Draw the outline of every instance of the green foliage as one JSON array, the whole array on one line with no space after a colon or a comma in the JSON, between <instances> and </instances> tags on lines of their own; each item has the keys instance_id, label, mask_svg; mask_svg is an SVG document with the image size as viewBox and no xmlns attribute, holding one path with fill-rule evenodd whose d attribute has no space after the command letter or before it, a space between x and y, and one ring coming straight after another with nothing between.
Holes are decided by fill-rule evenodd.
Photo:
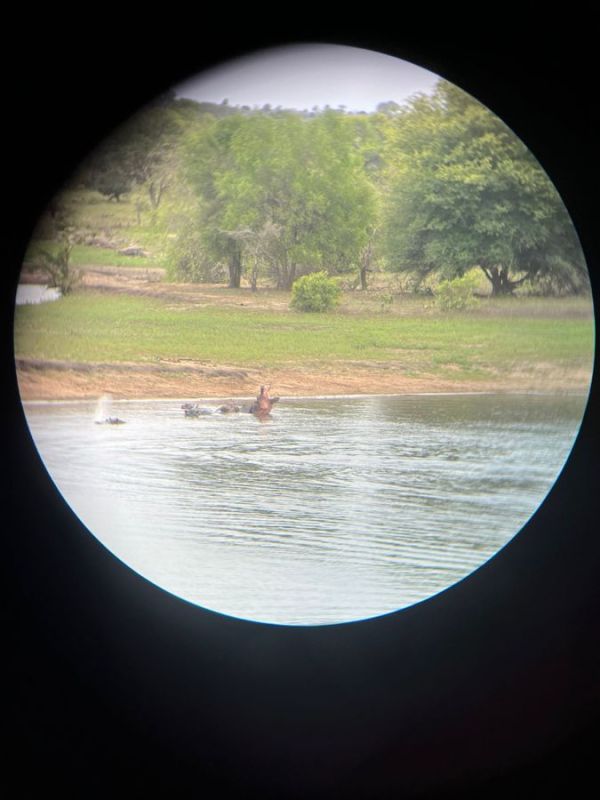
<instances>
[{"instance_id":1,"label":"green foliage","mask_svg":"<svg viewBox=\"0 0 600 800\"><path fill-rule=\"evenodd\" d=\"M449 280L444 280L440 282L435 292L436 303L439 309L443 311L461 311L466 310L475 306L477 302L473 294L477 284L477 280L471 273Z\"/></svg>"},{"instance_id":2,"label":"green foliage","mask_svg":"<svg viewBox=\"0 0 600 800\"><path fill-rule=\"evenodd\" d=\"M133 186L133 180L127 175L125 171L112 167L108 167L105 169L96 171L89 185L101 194L109 199L113 199L118 202L122 196L130 192Z\"/></svg>"},{"instance_id":3,"label":"green foliage","mask_svg":"<svg viewBox=\"0 0 600 800\"><path fill-rule=\"evenodd\" d=\"M131 243L151 252L153 265L162 259L172 280L215 282L227 279L231 288L239 288L244 278L253 287L269 285L289 291L298 275L325 270L330 276L351 274L364 291L376 287L381 269L396 271L402 291L433 294L439 281L451 280L476 268L486 289L497 295L510 295L518 286L520 292L562 295L589 291L587 271L575 230L553 185L526 147L492 112L457 88L442 81L432 96L416 96L406 105L384 102L370 115L315 109L304 113L264 107L260 110L162 97L133 116L93 152L57 204L50 204L36 231L36 240L58 239L62 232L77 231L70 263L123 263L117 249ZM93 244L85 253L78 248Z\"/></svg>"},{"instance_id":4,"label":"green foliage","mask_svg":"<svg viewBox=\"0 0 600 800\"><path fill-rule=\"evenodd\" d=\"M364 174L361 158L354 147L354 131L341 114L326 113L307 120L294 113L282 112L277 114L237 115L214 121L191 142L192 160L191 180L204 204L203 225L213 230L213 246L220 256L227 252L230 258L245 259L248 242L253 247L252 257L261 259L263 270L274 279L278 288L290 288L298 272L327 267L332 271L348 270L357 262L375 213L371 187ZM266 229L270 229L268 249L257 255L256 240Z\"/></svg>"},{"instance_id":5,"label":"green foliage","mask_svg":"<svg viewBox=\"0 0 600 800\"><path fill-rule=\"evenodd\" d=\"M497 116L455 86L442 81L433 96L416 98L403 112L387 121L389 199L385 216L385 236L388 259L394 269L414 271L423 276L434 270L450 279L477 265L491 283L493 294L511 294L519 284L551 273L557 281L577 290L586 286L587 272L576 234L565 208L552 183L527 148Z\"/></svg>"},{"instance_id":6,"label":"green foliage","mask_svg":"<svg viewBox=\"0 0 600 800\"><path fill-rule=\"evenodd\" d=\"M167 275L172 280L181 280L187 282L218 282L223 281L226 274L226 268L224 264L211 258L206 249L206 236L196 220L192 218L180 222L177 233L169 241L167 252Z\"/></svg>"},{"instance_id":7,"label":"green foliage","mask_svg":"<svg viewBox=\"0 0 600 800\"><path fill-rule=\"evenodd\" d=\"M210 259L213 263L224 265L229 274L229 288L239 288L242 274L242 244L231 236L226 220L227 202L218 189L218 177L223 171L228 169L231 162L230 149L232 139L241 123L242 116L235 114L219 120L207 116L202 118L199 124L188 131L184 141L184 161L186 165L186 184L196 196L196 221L198 228L197 246L202 250L202 259Z\"/></svg>"},{"instance_id":8,"label":"green foliage","mask_svg":"<svg viewBox=\"0 0 600 800\"><path fill-rule=\"evenodd\" d=\"M224 265L216 258L207 246L207 230L202 224L200 207L197 199L182 180L177 195L168 197L154 219L164 236L164 253L168 279L175 281L196 282L218 282L224 279L226 272Z\"/></svg>"},{"instance_id":9,"label":"green foliage","mask_svg":"<svg viewBox=\"0 0 600 800\"><path fill-rule=\"evenodd\" d=\"M328 276L324 270L303 276L295 281L292 287L291 307L297 310L305 312L322 312L331 310L339 301L341 291L336 281Z\"/></svg>"},{"instance_id":10,"label":"green foliage","mask_svg":"<svg viewBox=\"0 0 600 800\"><path fill-rule=\"evenodd\" d=\"M389 311L392 306L394 298L392 293L384 292L379 295L380 310L383 312Z\"/></svg>"}]
</instances>

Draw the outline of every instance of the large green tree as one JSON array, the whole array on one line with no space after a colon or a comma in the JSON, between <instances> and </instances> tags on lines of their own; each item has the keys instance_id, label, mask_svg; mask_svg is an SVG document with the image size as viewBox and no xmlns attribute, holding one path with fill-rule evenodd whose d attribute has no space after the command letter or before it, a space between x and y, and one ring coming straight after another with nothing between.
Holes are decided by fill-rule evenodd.
<instances>
[{"instance_id":1,"label":"large green tree","mask_svg":"<svg viewBox=\"0 0 600 800\"><path fill-rule=\"evenodd\" d=\"M219 119L207 113L198 124L187 134L184 161L185 180L198 199L193 235L188 237L194 244L194 252L189 256L196 264L194 276L208 275L221 267L227 270L230 288L240 288L243 269L244 240L231 230L228 215L228 199L218 187L219 176L231 169L233 164L231 149L233 138L245 121L241 114L235 114Z\"/></svg>"},{"instance_id":2,"label":"large green tree","mask_svg":"<svg viewBox=\"0 0 600 800\"><path fill-rule=\"evenodd\" d=\"M455 86L442 81L433 95L417 97L404 110L389 117L386 123L386 153L388 189L384 226L386 252L391 269L412 271L420 278L432 271L439 271L445 278L460 275L472 267L478 266L490 282L493 295L510 294L521 282L545 281L556 288L577 291L586 286L587 271L574 227L556 189L529 150L501 120L481 104Z\"/></svg>"},{"instance_id":3,"label":"large green tree","mask_svg":"<svg viewBox=\"0 0 600 800\"><path fill-rule=\"evenodd\" d=\"M263 261L276 280L278 288L289 289L299 274L325 268L330 272L343 271L356 266L372 225L375 211L372 189L364 174L360 157L353 144L353 130L341 114L326 112L308 120L288 111L275 114L259 114L238 119L232 132L233 117L222 120L217 127L228 126L227 148L204 191L219 208L220 233L243 251L245 241L253 241L253 259L257 258L256 237L269 245L269 255Z\"/></svg>"}]
</instances>

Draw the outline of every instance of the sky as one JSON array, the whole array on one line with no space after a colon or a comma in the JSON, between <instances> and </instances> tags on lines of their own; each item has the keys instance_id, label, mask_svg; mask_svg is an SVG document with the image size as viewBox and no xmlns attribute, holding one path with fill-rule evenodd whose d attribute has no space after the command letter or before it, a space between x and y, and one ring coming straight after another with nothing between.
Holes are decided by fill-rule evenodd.
<instances>
[{"instance_id":1,"label":"sky","mask_svg":"<svg viewBox=\"0 0 600 800\"><path fill-rule=\"evenodd\" d=\"M414 93L430 93L438 79L437 75L413 64L391 56L364 49L338 45L306 44L273 48L254 53L193 77L174 88L178 96L196 100L220 103L226 98L230 105L262 106L266 104L301 110L328 105L334 108L344 105L348 111L373 111L379 102L392 101L402 104Z\"/></svg>"}]
</instances>

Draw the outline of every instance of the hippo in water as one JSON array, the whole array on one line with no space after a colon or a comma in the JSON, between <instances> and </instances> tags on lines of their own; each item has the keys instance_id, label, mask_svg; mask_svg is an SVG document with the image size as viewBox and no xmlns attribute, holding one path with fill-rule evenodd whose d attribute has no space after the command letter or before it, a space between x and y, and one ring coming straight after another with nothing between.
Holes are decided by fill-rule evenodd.
<instances>
[{"instance_id":1,"label":"hippo in water","mask_svg":"<svg viewBox=\"0 0 600 800\"><path fill-rule=\"evenodd\" d=\"M224 414L229 413L237 413L241 411L241 407L230 400L225 403L218 408L217 411Z\"/></svg>"},{"instance_id":2,"label":"hippo in water","mask_svg":"<svg viewBox=\"0 0 600 800\"><path fill-rule=\"evenodd\" d=\"M117 417L113 417L109 416L102 420L95 420L96 424L109 424L113 425L120 424L124 424L125 421Z\"/></svg>"},{"instance_id":3,"label":"hippo in water","mask_svg":"<svg viewBox=\"0 0 600 800\"><path fill-rule=\"evenodd\" d=\"M197 403L185 402L181 406L186 417L197 417L211 415L216 413L227 414L240 412L243 409L233 401L229 400L215 409L201 406ZM244 408L244 410L257 416L263 418L268 416L274 404L279 401L279 397L270 398L269 393L270 387L264 386L260 386L260 392L256 399L249 408Z\"/></svg>"},{"instance_id":4,"label":"hippo in water","mask_svg":"<svg viewBox=\"0 0 600 800\"><path fill-rule=\"evenodd\" d=\"M232 413L236 413L241 411L241 407L237 405L232 401L228 401L215 409L200 406L196 403L185 402L181 407L184 411L185 416L192 417L196 417L210 415L217 413L225 414Z\"/></svg>"},{"instance_id":5,"label":"hippo in water","mask_svg":"<svg viewBox=\"0 0 600 800\"><path fill-rule=\"evenodd\" d=\"M262 417L269 415L274 404L278 402L280 398L278 396L271 398L269 394L270 386L263 386L260 387L260 392L255 402L250 406L249 411L257 416Z\"/></svg>"},{"instance_id":6,"label":"hippo in water","mask_svg":"<svg viewBox=\"0 0 600 800\"><path fill-rule=\"evenodd\" d=\"M195 417L214 414L214 410L209 408L199 406L198 404L184 403L181 407L184 411L185 417Z\"/></svg>"}]
</instances>

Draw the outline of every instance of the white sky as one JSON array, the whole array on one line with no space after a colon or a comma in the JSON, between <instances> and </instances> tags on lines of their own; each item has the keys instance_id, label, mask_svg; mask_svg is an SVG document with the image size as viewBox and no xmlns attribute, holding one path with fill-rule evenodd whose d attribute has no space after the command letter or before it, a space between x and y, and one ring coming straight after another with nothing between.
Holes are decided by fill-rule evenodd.
<instances>
[{"instance_id":1,"label":"white sky","mask_svg":"<svg viewBox=\"0 0 600 800\"><path fill-rule=\"evenodd\" d=\"M273 48L249 55L193 77L175 87L177 95L199 101L220 102L227 98L230 105L262 106L266 104L301 110L328 105L335 109L342 104L350 111L373 111L379 102L392 100L400 104L417 92L430 93L438 79L437 75L413 64L391 56L364 49L337 45L317 44L305 44Z\"/></svg>"}]
</instances>

